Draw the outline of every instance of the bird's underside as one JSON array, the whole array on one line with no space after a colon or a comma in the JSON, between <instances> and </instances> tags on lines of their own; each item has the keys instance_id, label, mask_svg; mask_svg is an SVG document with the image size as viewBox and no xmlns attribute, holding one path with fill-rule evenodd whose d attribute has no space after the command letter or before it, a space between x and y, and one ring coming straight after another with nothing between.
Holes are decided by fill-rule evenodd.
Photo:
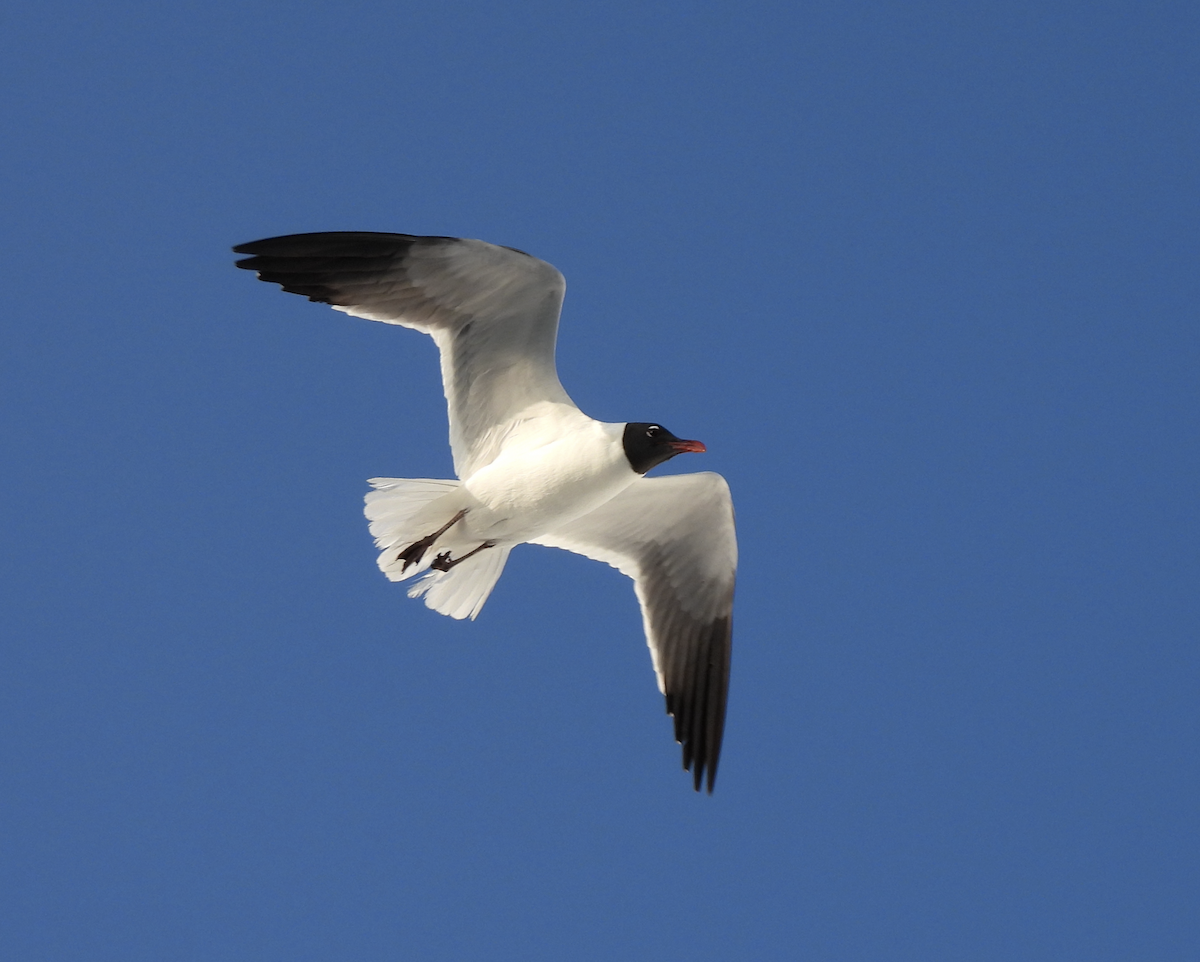
<instances>
[{"instance_id":1,"label":"bird's underside","mask_svg":"<svg viewBox=\"0 0 1200 962\"><path fill-rule=\"evenodd\" d=\"M466 509L460 509L448 522L432 534L421 537L399 553L396 560L400 562L402 572L412 565L420 565L427 551L441 536L466 515ZM435 571L446 572L469 560L481 551L498 546L496 541L484 540L474 547L452 558L452 550L440 551L429 564L429 568Z\"/></svg>"},{"instance_id":2,"label":"bird's underside","mask_svg":"<svg viewBox=\"0 0 1200 962\"><path fill-rule=\"evenodd\" d=\"M713 789L722 740L730 665L733 586L737 552L729 488L719 475L708 473L646 478L645 471L679 453L705 450L699 442L682 441L660 426L641 422L613 426L581 414L558 382L553 347L565 285L557 269L522 252L474 240L362 232L289 235L240 245L234 252L251 255L237 264L269 282L356 316L412 328L431 335L439 347L457 480L373 478L366 510L384 574L394 582L417 577L408 594L454 618L475 618L499 577L512 547L523 542L563 548L612 565L633 579L657 679L696 789Z\"/></svg>"}]
</instances>

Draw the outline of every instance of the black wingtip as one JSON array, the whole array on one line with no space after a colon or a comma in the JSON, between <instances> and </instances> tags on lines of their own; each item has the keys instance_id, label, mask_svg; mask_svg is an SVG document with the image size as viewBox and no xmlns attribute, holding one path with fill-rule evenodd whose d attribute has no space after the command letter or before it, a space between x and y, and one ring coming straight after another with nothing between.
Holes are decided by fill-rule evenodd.
<instances>
[{"instance_id":1,"label":"black wingtip","mask_svg":"<svg viewBox=\"0 0 1200 962\"><path fill-rule=\"evenodd\" d=\"M699 793L703 791L708 795L712 795L714 790L717 771L717 758L713 757L706 760L697 758L690 758L689 746L684 745L684 755L683 770L691 772L693 779L693 787L695 792Z\"/></svg>"},{"instance_id":2,"label":"black wingtip","mask_svg":"<svg viewBox=\"0 0 1200 962\"><path fill-rule=\"evenodd\" d=\"M714 790L721 748L726 711L731 649L732 619L729 615L716 619L697 637L688 657L682 662L677 684L668 688L667 711L673 717L676 741L682 745L682 764L684 769L691 772L694 791L701 792L703 787L711 795Z\"/></svg>"},{"instance_id":3,"label":"black wingtip","mask_svg":"<svg viewBox=\"0 0 1200 962\"><path fill-rule=\"evenodd\" d=\"M373 257L402 253L415 243L436 244L457 242L457 238L438 235L427 236L384 232L356 231L329 231L284 235L261 239L236 245L232 249L234 253L278 257Z\"/></svg>"},{"instance_id":4,"label":"black wingtip","mask_svg":"<svg viewBox=\"0 0 1200 962\"><path fill-rule=\"evenodd\" d=\"M311 301L341 306L355 303L353 288L355 283L394 269L415 243L434 244L453 242L453 238L431 237L379 232L322 232L276 236L239 244L231 249L237 254L252 255L235 261L236 268L256 272L261 281L279 284L284 291L305 296Z\"/></svg>"}]
</instances>

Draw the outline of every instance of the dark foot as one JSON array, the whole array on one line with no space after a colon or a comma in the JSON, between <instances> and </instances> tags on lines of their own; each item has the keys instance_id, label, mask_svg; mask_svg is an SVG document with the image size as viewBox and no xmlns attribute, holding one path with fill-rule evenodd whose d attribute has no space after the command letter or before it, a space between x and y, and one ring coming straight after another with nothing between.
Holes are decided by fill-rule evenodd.
<instances>
[{"instance_id":1,"label":"dark foot","mask_svg":"<svg viewBox=\"0 0 1200 962\"><path fill-rule=\"evenodd\" d=\"M450 552L445 552L438 554L430 566L433 570L448 571L457 565L467 560L483 550L495 546L495 542L485 542L466 554L456 559L450 559Z\"/></svg>"},{"instance_id":2,"label":"dark foot","mask_svg":"<svg viewBox=\"0 0 1200 962\"><path fill-rule=\"evenodd\" d=\"M398 554L397 560L403 561L402 572L406 571L409 566L419 563L423 557L424 553L447 531L466 515L466 509L462 509L446 524L436 532L415 542Z\"/></svg>"}]
</instances>

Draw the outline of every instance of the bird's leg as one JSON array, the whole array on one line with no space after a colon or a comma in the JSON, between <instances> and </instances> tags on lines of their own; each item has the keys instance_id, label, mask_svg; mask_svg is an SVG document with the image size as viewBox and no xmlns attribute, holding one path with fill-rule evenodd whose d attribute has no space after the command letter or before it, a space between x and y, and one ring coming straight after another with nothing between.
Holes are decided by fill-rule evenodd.
<instances>
[{"instance_id":1,"label":"bird's leg","mask_svg":"<svg viewBox=\"0 0 1200 962\"><path fill-rule=\"evenodd\" d=\"M433 570L448 571L455 566L467 560L481 551L495 546L496 542L486 541L466 554L456 559L451 559L449 551L438 554L430 566Z\"/></svg>"},{"instance_id":2,"label":"bird's leg","mask_svg":"<svg viewBox=\"0 0 1200 962\"><path fill-rule=\"evenodd\" d=\"M434 533L415 542L398 554L397 560L403 560L402 572L407 570L409 566L419 563L426 551L447 531L465 516L467 509L462 509L448 522Z\"/></svg>"}]
</instances>

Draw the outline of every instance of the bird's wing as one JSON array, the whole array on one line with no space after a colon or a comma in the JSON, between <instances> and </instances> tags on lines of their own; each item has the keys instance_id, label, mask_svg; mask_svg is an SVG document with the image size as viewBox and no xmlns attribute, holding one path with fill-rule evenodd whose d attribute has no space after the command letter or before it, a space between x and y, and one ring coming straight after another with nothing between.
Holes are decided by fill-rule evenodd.
<instances>
[{"instance_id":1,"label":"bird's wing","mask_svg":"<svg viewBox=\"0 0 1200 962\"><path fill-rule=\"evenodd\" d=\"M365 232L329 232L282 236L239 245L233 251L254 256L238 261L236 266L257 272L260 279L352 315L415 329L432 335L440 351L444 390L449 409L450 439L457 474L465 478L494 458L513 423L525 417L551 414L560 405L577 410L557 378L554 355L558 320L565 289L564 277L552 266L522 252L477 240Z\"/></svg>"},{"instance_id":2,"label":"bird's wing","mask_svg":"<svg viewBox=\"0 0 1200 962\"><path fill-rule=\"evenodd\" d=\"M615 498L588 514L532 542L565 549L609 564L633 578L655 671L668 711L674 718L676 740L682 744L684 769L691 769L697 791L707 773L707 790L713 790L723 732L730 666L733 598L737 556L734 516L728 485L719 474L703 473L640 479Z\"/></svg>"}]
</instances>

